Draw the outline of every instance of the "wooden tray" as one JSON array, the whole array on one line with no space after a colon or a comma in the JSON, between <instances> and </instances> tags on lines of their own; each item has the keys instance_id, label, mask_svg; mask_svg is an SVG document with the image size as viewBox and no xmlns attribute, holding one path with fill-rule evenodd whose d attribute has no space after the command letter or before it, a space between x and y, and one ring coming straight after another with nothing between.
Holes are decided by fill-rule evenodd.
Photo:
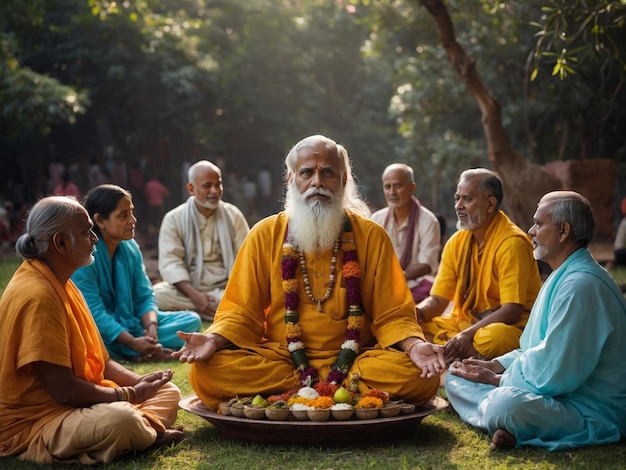
<instances>
[{"instance_id":1,"label":"wooden tray","mask_svg":"<svg viewBox=\"0 0 626 470\"><path fill-rule=\"evenodd\" d=\"M424 406L416 408L413 413L394 417L363 420L355 419L344 421L328 421L322 422L289 420L285 421L254 420L229 416L224 416L210 411L196 395L183 397L179 403L180 408L207 420L225 436L257 442L284 444L309 444L323 442L357 441L387 438L406 432L420 423L424 417L446 408L448 404L445 400L439 397L435 397Z\"/></svg>"}]
</instances>

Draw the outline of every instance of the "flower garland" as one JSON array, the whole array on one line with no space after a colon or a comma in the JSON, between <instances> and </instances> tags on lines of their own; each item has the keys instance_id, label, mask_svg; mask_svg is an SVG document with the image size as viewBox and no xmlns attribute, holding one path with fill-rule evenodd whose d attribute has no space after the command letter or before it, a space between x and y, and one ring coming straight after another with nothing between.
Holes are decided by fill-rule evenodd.
<instances>
[{"instance_id":1,"label":"flower garland","mask_svg":"<svg viewBox=\"0 0 626 470\"><path fill-rule=\"evenodd\" d=\"M360 333L364 323L361 301L360 269L357 259L355 239L350 221L346 215L344 222L341 238L341 249L343 257L343 263L342 272L346 285L348 305L348 320L346 338L326 380L327 383L341 384L359 352ZM310 366L306 354L305 346L301 339L302 329L299 319L298 309L299 303L299 283L295 276L300 255L296 249L289 243L287 229L285 235L283 246L282 273L282 283L285 294L285 324L287 343L293 361L300 374L301 383L305 386L311 386L320 380L317 369Z\"/></svg>"}]
</instances>

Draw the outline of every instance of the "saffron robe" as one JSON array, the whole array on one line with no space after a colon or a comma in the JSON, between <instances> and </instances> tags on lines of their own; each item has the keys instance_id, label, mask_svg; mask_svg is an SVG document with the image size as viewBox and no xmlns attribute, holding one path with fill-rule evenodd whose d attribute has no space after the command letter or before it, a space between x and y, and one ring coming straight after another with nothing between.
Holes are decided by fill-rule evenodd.
<instances>
[{"instance_id":1,"label":"saffron robe","mask_svg":"<svg viewBox=\"0 0 626 470\"><path fill-rule=\"evenodd\" d=\"M89 421L81 416L84 409L61 405L54 400L33 370L32 363L40 361L71 368L75 376L83 380L106 387L117 387L116 383L104 378L105 362L109 357L82 295L70 279L63 286L48 267L39 260L24 261L10 281L0 300L0 415L0 455L18 455L22 458L48 463L80 461L84 463L107 461L132 449L127 442L131 442L140 450L154 443L156 435L174 422L180 393L175 385L164 386L151 400L164 402L151 408L148 402L135 406L122 402L93 405L102 411L102 418ZM65 450L74 449L74 453L62 457L52 455L51 435L68 420L85 425L83 436L64 435L66 441L58 444ZM105 438L104 418L117 409L116 416L125 419L115 442L98 447ZM72 439L81 440L81 445L74 447ZM94 438L93 442L85 442L85 436Z\"/></svg>"},{"instance_id":2,"label":"saffron robe","mask_svg":"<svg viewBox=\"0 0 626 470\"><path fill-rule=\"evenodd\" d=\"M235 347L219 350L209 360L190 364L190 382L195 392L208 407L215 410L220 402L236 396L280 393L302 386L287 347L284 318L285 310L285 294L282 284L283 241L288 218L283 212L264 219L255 225L241 248L213 324L206 332L220 334L233 343ZM393 396L420 405L432 398L438 389L439 377L420 379L421 370L401 351L392 346L411 336L425 338L415 318L414 303L391 243L383 228L371 220L349 213L356 243L357 258L361 271L361 285L364 325L361 331L361 348L369 348L359 354L347 375L348 384L354 373L360 374L359 389L362 393L371 387L387 391ZM301 270L297 269L299 285L299 318L303 330L302 338L310 365L318 369L321 380L325 380L346 337L348 308L342 268L343 255L340 251L337 257L336 282L330 298L322 304L321 313L305 293ZM306 255L306 265L312 293L318 299L323 298L328 288L332 253L331 249L324 253Z\"/></svg>"},{"instance_id":3,"label":"saffron robe","mask_svg":"<svg viewBox=\"0 0 626 470\"><path fill-rule=\"evenodd\" d=\"M157 313L159 343L165 348L178 349L185 343L176 335L177 330L188 331L199 331L201 327L201 320L198 314L192 311L162 312L158 310L152 286L146 272L141 251L135 240L125 240L119 243L111 260L105 241L101 239L97 242L94 263L80 268L72 274L72 280L83 293L110 355L117 358L130 358L140 356L138 352L115 341L124 330L136 338L144 335L142 316L151 310Z\"/></svg>"},{"instance_id":4,"label":"saffron robe","mask_svg":"<svg viewBox=\"0 0 626 470\"><path fill-rule=\"evenodd\" d=\"M540 291L526 327L520 339L520 348L495 359L506 369L502 375L499 387L471 382L447 373L446 388L448 399L464 421L493 433L501 428L515 435L517 446L530 445L555 450L616 442L626 435L626 368L623 361L626 356L626 303L622 293L609 274L597 264L588 250L583 247L570 255L564 263L551 273Z\"/></svg>"},{"instance_id":5,"label":"saffron robe","mask_svg":"<svg viewBox=\"0 0 626 470\"><path fill-rule=\"evenodd\" d=\"M529 236L513 223L501 210L487 229L482 254L479 254L473 234L468 230L461 230L454 233L445 245L438 273L430 293L454 302L449 316L437 316L424 325L424 329L433 335L435 343L444 344L452 337L479 321L475 315L494 310L506 303L522 304L524 312L520 320L513 325L494 323L478 330L474 337L474 349L485 358L495 357L518 347L521 333L541 285L541 280Z\"/></svg>"}]
</instances>

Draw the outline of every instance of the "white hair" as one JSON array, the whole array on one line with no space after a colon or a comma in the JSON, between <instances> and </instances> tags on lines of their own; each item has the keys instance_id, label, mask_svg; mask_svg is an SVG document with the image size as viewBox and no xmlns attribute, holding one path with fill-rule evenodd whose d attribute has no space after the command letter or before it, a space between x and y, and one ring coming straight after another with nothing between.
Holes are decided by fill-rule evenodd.
<instances>
[{"instance_id":1,"label":"white hair","mask_svg":"<svg viewBox=\"0 0 626 470\"><path fill-rule=\"evenodd\" d=\"M188 182L194 184L199 170L207 168L207 167L213 170L218 176L221 182L222 177L222 173L219 167L213 163L207 160L201 160L191 165L188 171Z\"/></svg>"},{"instance_id":2,"label":"white hair","mask_svg":"<svg viewBox=\"0 0 626 470\"><path fill-rule=\"evenodd\" d=\"M294 174L296 169L298 153L301 149L311 145L320 140L324 141L337 149L337 157L339 160L341 172L346 174L346 183L343 192L342 205L342 209L347 209L355 213L368 218L371 214L370 208L362 198L355 179L353 175L351 163L346 149L342 145L338 144L333 140L322 135L315 135L304 138L294 145L288 153L285 159L285 165L288 173Z\"/></svg>"}]
</instances>

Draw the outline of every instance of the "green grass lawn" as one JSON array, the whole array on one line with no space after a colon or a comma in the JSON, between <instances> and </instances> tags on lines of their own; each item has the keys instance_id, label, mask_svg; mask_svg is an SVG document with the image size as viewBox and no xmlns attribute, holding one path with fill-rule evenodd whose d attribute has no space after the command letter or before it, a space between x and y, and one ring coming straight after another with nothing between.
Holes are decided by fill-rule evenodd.
<instances>
[{"instance_id":1,"label":"green grass lawn","mask_svg":"<svg viewBox=\"0 0 626 470\"><path fill-rule=\"evenodd\" d=\"M185 428L186 438L174 447L126 457L105 467L113 469L337 469L345 470L376 469L609 469L626 468L626 448L624 441L610 445L565 451L551 452L533 448L493 452L489 451L489 435L464 424L452 410L448 409L429 416L406 435L390 440L381 435L379 440L363 442L356 433L352 442L339 444L302 446L288 445L271 445L232 440L223 436L205 420L181 410L177 422ZM193 393L187 379L188 365L174 362L126 366L141 374L157 369L172 368L175 372L173 380L181 389L184 396ZM67 468L59 466L41 466L9 458L0 458L0 469ZM2 292L18 263L5 261L0 263L0 292ZM626 284L626 269L611 271L619 284Z\"/></svg>"}]
</instances>

